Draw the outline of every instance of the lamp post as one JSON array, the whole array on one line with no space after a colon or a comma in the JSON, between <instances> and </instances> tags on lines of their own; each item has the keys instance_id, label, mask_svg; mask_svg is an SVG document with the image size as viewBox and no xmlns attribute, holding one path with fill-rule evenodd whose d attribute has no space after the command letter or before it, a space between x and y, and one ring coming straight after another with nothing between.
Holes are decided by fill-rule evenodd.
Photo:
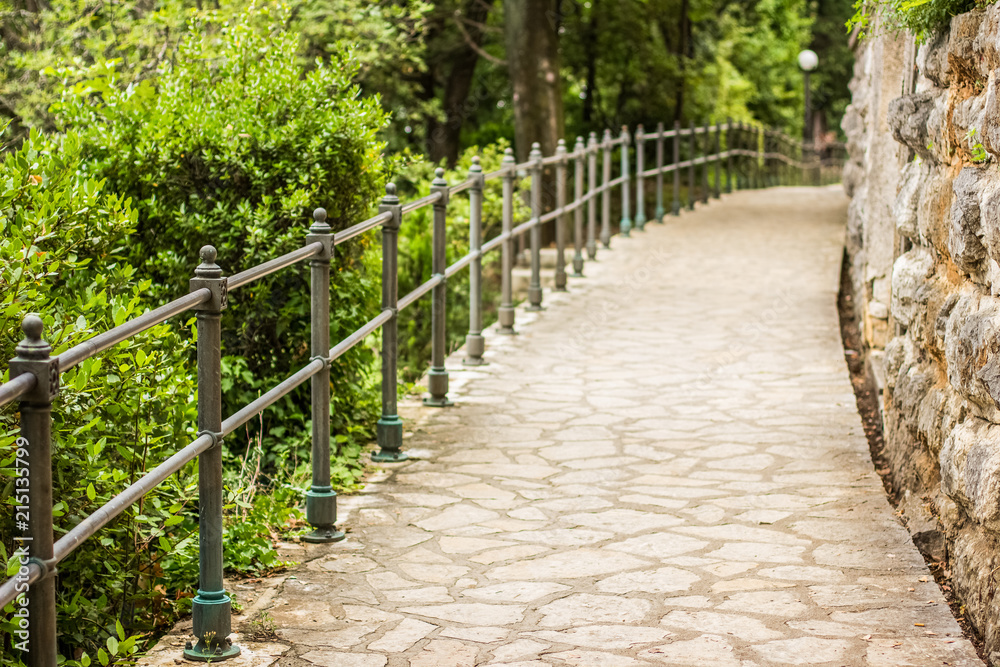
<instances>
[{"instance_id":1,"label":"lamp post","mask_svg":"<svg viewBox=\"0 0 1000 667\"><path fill-rule=\"evenodd\" d=\"M804 74L804 129L803 138L807 144L812 138L811 124L810 73L818 67L818 57L816 53L809 49L801 51L798 55L798 63Z\"/></svg>"}]
</instances>

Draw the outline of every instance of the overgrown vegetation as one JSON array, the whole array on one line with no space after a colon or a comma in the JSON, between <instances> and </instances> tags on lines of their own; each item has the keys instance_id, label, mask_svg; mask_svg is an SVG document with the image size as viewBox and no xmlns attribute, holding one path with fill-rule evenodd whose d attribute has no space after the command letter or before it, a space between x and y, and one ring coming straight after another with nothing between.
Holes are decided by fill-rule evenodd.
<instances>
[{"instance_id":1,"label":"overgrown vegetation","mask_svg":"<svg viewBox=\"0 0 1000 667\"><path fill-rule=\"evenodd\" d=\"M848 29L858 29L861 36L869 34L873 27L892 32L910 32L921 42L926 40L939 30L945 29L953 16L992 4L997 0L856 0L854 7L856 12L848 22Z\"/></svg>"},{"instance_id":2,"label":"overgrown vegetation","mask_svg":"<svg viewBox=\"0 0 1000 667\"><path fill-rule=\"evenodd\" d=\"M3 202L0 354L9 359L19 338L17 324L26 312L41 312L56 352L185 292L202 244L214 243L227 274L236 273L301 245L314 207L323 205L335 230L366 216L380 192L389 166L376 135L387 118L374 99L361 97L353 81L358 65L348 52L304 70L284 8L267 5L228 22L211 14L196 14L171 62L163 64L157 77L126 84L117 60L47 71L66 86L50 113L57 131L46 136L36 133L4 157L0 179ZM65 374L54 423L57 526L64 532L193 438L195 394L192 358L192 320L156 328ZM183 611L197 584L197 479L192 463L78 549L60 568L59 612L62 648L68 658L115 661L110 645L124 645L116 626L144 638ZM308 392L295 392L238 437L227 438L226 566L235 572L260 573L281 565L274 553L272 530L294 528L308 470ZM224 410L228 415L308 361L308 268L300 266L233 292L224 319ZM371 346L360 346L333 365L333 417L338 449L334 474L341 489L357 484L360 448L370 439L378 392L373 388L375 359ZM338 341L378 311L377 272L369 267L377 254L369 239L347 245L336 259L331 337ZM0 415L2 464L9 474L18 416L9 408ZM5 561L12 550L12 482L5 484L0 534ZM0 664L16 664L6 649Z\"/></svg>"}]
</instances>

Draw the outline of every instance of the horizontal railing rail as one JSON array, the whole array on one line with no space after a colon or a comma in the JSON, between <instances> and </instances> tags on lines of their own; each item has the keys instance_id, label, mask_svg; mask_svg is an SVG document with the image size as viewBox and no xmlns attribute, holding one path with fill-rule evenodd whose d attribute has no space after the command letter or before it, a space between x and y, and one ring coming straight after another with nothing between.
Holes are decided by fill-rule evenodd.
<instances>
[{"instance_id":1,"label":"horizontal railing rail","mask_svg":"<svg viewBox=\"0 0 1000 667\"><path fill-rule=\"evenodd\" d=\"M518 163L508 148L499 169L484 174L476 157L466 178L450 185L438 168L429 195L401 204L391 183L376 215L335 233L326 222L326 211L317 208L302 247L226 278L216 262L216 248L206 244L186 294L53 356L38 315L28 315L22 322L24 337L10 366L9 382L0 385L0 406L19 401L21 439L30 453L29 479L31 492L23 509L29 527L17 541L29 545L27 566L0 586L0 608L12 602L25 605L32 621L26 656L30 667L56 666L55 576L57 565L94 534L191 461L199 460L199 591L193 602L195 645L184 650L185 658L222 661L241 652L227 640L231 630L231 604L223 585L223 502L221 448L225 437L309 381L312 400L312 482L306 494L306 517L313 530L305 539L313 543L338 542L336 499L330 476L330 365L377 330L382 332L382 414L376 426L378 451L371 456L377 462L405 461L397 399L398 314L431 293L432 342L425 405L450 406L446 357L446 283L462 271L469 270L469 328L465 343L467 366L484 364L482 261L489 253L501 249L498 334L514 334L515 314L512 280L516 242L528 245L531 275L527 292L527 310L541 310L541 230L548 222L555 225L556 262L554 290L567 290L566 245L573 237L572 275L581 277L586 259L596 260L599 245L611 247L613 199L621 213L617 232L624 238L647 224L646 198L651 185L656 201L651 221L665 222L666 174L672 177L670 216L734 189L825 181L847 153L839 143L813 147L778 132L731 120L714 124L665 127L646 133L643 127L578 137L571 151L561 139L553 155L544 156L536 143L525 161ZM198 433L193 440L54 541L52 504L51 411L62 373L136 335L191 310L197 314ZM223 420L221 390L221 313L227 308L229 292L308 260L311 286L310 362ZM350 335L330 346L331 261L337 246L378 228L382 231L382 302L380 312ZM398 297L398 232L402 216L426 207L432 207L432 275L407 295ZM446 216L451 196L469 193L469 251L448 265L446 259ZM483 189L486 181L502 180L502 230L488 241L482 238ZM528 219L515 221L514 195L527 178ZM647 166L647 148L654 144L651 166ZM543 207L543 193L555 196ZM680 185L686 172L685 200Z\"/></svg>"}]
</instances>

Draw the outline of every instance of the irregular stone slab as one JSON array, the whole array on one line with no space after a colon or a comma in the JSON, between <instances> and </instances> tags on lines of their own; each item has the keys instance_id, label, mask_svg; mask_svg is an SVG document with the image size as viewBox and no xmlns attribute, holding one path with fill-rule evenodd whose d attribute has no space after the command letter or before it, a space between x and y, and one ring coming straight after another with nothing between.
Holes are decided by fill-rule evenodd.
<instances>
[{"instance_id":1,"label":"irregular stone slab","mask_svg":"<svg viewBox=\"0 0 1000 667\"><path fill-rule=\"evenodd\" d=\"M407 618L402 621L394 628L388 632L381 638L369 644L368 649L374 651L383 651L391 653L400 653L405 651L432 632L437 626L414 619Z\"/></svg>"},{"instance_id":2,"label":"irregular stone slab","mask_svg":"<svg viewBox=\"0 0 1000 667\"><path fill-rule=\"evenodd\" d=\"M567 547L587 545L606 540L614 537L613 533L586 529L553 529L549 530L536 530L510 533L506 536L511 539L554 546Z\"/></svg>"},{"instance_id":3,"label":"irregular stone slab","mask_svg":"<svg viewBox=\"0 0 1000 667\"><path fill-rule=\"evenodd\" d=\"M486 572L486 576L493 580L518 580L543 581L549 579L574 579L584 577L590 577L650 566L648 561L628 556L618 555L598 550L588 549L579 549L494 568Z\"/></svg>"},{"instance_id":4,"label":"irregular stone slab","mask_svg":"<svg viewBox=\"0 0 1000 667\"><path fill-rule=\"evenodd\" d=\"M786 563L793 562L801 562L800 554L804 551L804 547L745 542L725 543L721 548L707 554L706 557L724 560Z\"/></svg>"},{"instance_id":5,"label":"irregular stone slab","mask_svg":"<svg viewBox=\"0 0 1000 667\"><path fill-rule=\"evenodd\" d=\"M637 654L639 658L660 664L689 667L743 667L740 660L733 655L733 648L726 640L719 636L710 634L706 634L696 639L685 641L679 641L645 650Z\"/></svg>"},{"instance_id":6,"label":"irregular stone slab","mask_svg":"<svg viewBox=\"0 0 1000 667\"><path fill-rule=\"evenodd\" d=\"M685 536L672 533L658 533L636 537L606 546L606 549L657 558L667 558L692 551L696 551L708 545L706 542Z\"/></svg>"},{"instance_id":7,"label":"irregular stone slab","mask_svg":"<svg viewBox=\"0 0 1000 667\"><path fill-rule=\"evenodd\" d=\"M729 542L756 542L772 544L799 545L809 544L807 540L799 539L782 531L734 524L726 524L719 526L706 526L682 527L676 528L674 532L690 535L708 540L715 540Z\"/></svg>"},{"instance_id":8,"label":"irregular stone slab","mask_svg":"<svg viewBox=\"0 0 1000 667\"><path fill-rule=\"evenodd\" d=\"M800 616L807 611L807 607L798 600L793 593L773 591L738 593L731 595L728 600L716 607L721 610L730 610L748 613L792 617Z\"/></svg>"},{"instance_id":9,"label":"irregular stone slab","mask_svg":"<svg viewBox=\"0 0 1000 667\"><path fill-rule=\"evenodd\" d=\"M403 563L399 566L408 576L418 580L429 583L433 583L450 584L468 572L469 568L465 566L429 564L417 563Z\"/></svg>"},{"instance_id":10,"label":"irregular stone slab","mask_svg":"<svg viewBox=\"0 0 1000 667\"><path fill-rule=\"evenodd\" d=\"M513 581L480 588L466 590L463 594L467 596L490 602L530 602L555 593L570 590L572 587L552 582L528 581Z\"/></svg>"},{"instance_id":11,"label":"irregular stone slab","mask_svg":"<svg viewBox=\"0 0 1000 667\"><path fill-rule=\"evenodd\" d=\"M523 618L523 606L496 605L477 603L455 603L435 606L407 607L400 610L404 613L413 614L446 621L465 623L471 625L506 625L520 622Z\"/></svg>"},{"instance_id":12,"label":"irregular stone slab","mask_svg":"<svg viewBox=\"0 0 1000 667\"><path fill-rule=\"evenodd\" d=\"M592 623L640 623L653 607L648 600L586 594L574 594L547 604L538 610L543 616L540 624L544 627L559 627Z\"/></svg>"},{"instance_id":13,"label":"irregular stone slab","mask_svg":"<svg viewBox=\"0 0 1000 667\"><path fill-rule=\"evenodd\" d=\"M439 544L441 551L447 554L456 554L473 553L485 550L491 548L499 548L513 545L512 542L499 540L470 537L446 536L439 539Z\"/></svg>"},{"instance_id":14,"label":"irregular stone slab","mask_svg":"<svg viewBox=\"0 0 1000 667\"><path fill-rule=\"evenodd\" d=\"M547 654L545 657L560 661L556 664L562 664L577 667L630 667L645 664L639 661L629 657L601 652L581 650L575 650Z\"/></svg>"},{"instance_id":15,"label":"irregular stone slab","mask_svg":"<svg viewBox=\"0 0 1000 667\"><path fill-rule=\"evenodd\" d=\"M500 516L495 512L464 504L450 507L433 516L416 523L419 528L428 531L438 531L475 524L497 518Z\"/></svg>"},{"instance_id":16,"label":"irregular stone slab","mask_svg":"<svg viewBox=\"0 0 1000 667\"><path fill-rule=\"evenodd\" d=\"M578 513L560 517L560 521L566 524L613 531L613 532L629 534L683 524L682 520L669 515L644 512L626 509L615 509L597 513Z\"/></svg>"},{"instance_id":17,"label":"irregular stone slab","mask_svg":"<svg viewBox=\"0 0 1000 667\"><path fill-rule=\"evenodd\" d=\"M452 667L474 667L477 661L478 649L458 641L447 639L435 639L428 643L417 655L410 659L409 663L410 667L441 667L446 664Z\"/></svg>"},{"instance_id":18,"label":"irregular stone slab","mask_svg":"<svg viewBox=\"0 0 1000 667\"><path fill-rule=\"evenodd\" d=\"M656 628L613 625L594 625L574 628L562 632L550 631L540 631L527 633L531 636L553 642L608 650L625 649L638 645L662 641L670 632Z\"/></svg>"},{"instance_id":19,"label":"irregular stone slab","mask_svg":"<svg viewBox=\"0 0 1000 667\"><path fill-rule=\"evenodd\" d=\"M752 647L754 651L766 660L782 664L801 665L829 663L836 661L843 661L853 643L846 640L809 637L802 637L794 639L775 641Z\"/></svg>"},{"instance_id":20,"label":"irregular stone slab","mask_svg":"<svg viewBox=\"0 0 1000 667\"><path fill-rule=\"evenodd\" d=\"M487 565L499 562L530 557L550 550L549 548L538 545L522 545L513 547L503 548L484 552L469 558L469 560L478 563Z\"/></svg>"},{"instance_id":21,"label":"irregular stone slab","mask_svg":"<svg viewBox=\"0 0 1000 667\"><path fill-rule=\"evenodd\" d=\"M385 667L387 660L386 656L376 655L362 655L350 653L331 651L312 651L303 655L302 659L319 667Z\"/></svg>"},{"instance_id":22,"label":"irregular stone slab","mask_svg":"<svg viewBox=\"0 0 1000 667\"><path fill-rule=\"evenodd\" d=\"M443 587L428 587L413 589L402 589L394 591L387 591L385 595L386 599L391 602L420 603L431 603L454 602L454 600L448 593L448 588Z\"/></svg>"},{"instance_id":23,"label":"irregular stone slab","mask_svg":"<svg viewBox=\"0 0 1000 667\"><path fill-rule=\"evenodd\" d=\"M523 659L536 657L551 645L527 639L520 639L502 646L492 651L492 658L495 663L500 663L509 664L514 661Z\"/></svg>"},{"instance_id":24,"label":"irregular stone slab","mask_svg":"<svg viewBox=\"0 0 1000 667\"><path fill-rule=\"evenodd\" d=\"M459 627L445 628L441 631L440 636L481 643L494 643L502 640L511 634L510 630L502 628L489 626L475 627L463 628Z\"/></svg>"},{"instance_id":25,"label":"irregular stone slab","mask_svg":"<svg viewBox=\"0 0 1000 667\"><path fill-rule=\"evenodd\" d=\"M758 642L782 638L785 634L767 627L764 623L754 618L739 615L697 611L693 612L683 611L672 611L661 620L661 625L689 630L700 631L711 629L716 633L731 635L748 642Z\"/></svg>"},{"instance_id":26,"label":"irregular stone slab","mask_svg":"<svg viewBox=\"0 0 1000 667\"><path fill-rule=\"evenodd\" d=\"M656 570L640 570L618 574L602 580L597 583L597 589L602 592L623 594L635 591L642 591L650 593L662 593L682 591L688 590L693 584L702 578L689 571L671 567L664 567Z\"/></svg>"}]
</instances>

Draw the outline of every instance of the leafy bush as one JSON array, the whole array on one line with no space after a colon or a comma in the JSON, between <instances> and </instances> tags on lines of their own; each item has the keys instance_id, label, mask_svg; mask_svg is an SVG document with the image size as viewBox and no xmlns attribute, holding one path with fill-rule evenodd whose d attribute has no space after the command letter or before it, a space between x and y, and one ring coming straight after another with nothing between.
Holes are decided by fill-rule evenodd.
<instances>
[{"instance_id":1,"label":"leafy bush","mask_svg":"<svg viewBox=\"0 0 1000 667\"><path fill-rule=\"evenodd\" d=\"M946 29L951 18L956 15L969 11L975 8L993 4L997 0L855 0L855 14L848 22L848 29L860 28L862 35L868 35L877 16L881 21L879 27L890 32L906 31L915 35L919 41L923 41L933 33L942 29Z\"/></svg>"},{"instance_id":2,"label":"leafy bush","mask_svg":"<svg viewBox=\"0 0 1000 667\"><path fill-rule=\"evenodd\" d=\"M61 129L80 143L89 173L107 180L109 188L131 199L140 216L129 245L129 259L153 280L155 297L162 300L181 292L192 274L201 246L210 242L219 249L219 263L229 276L302 246L315 206L324 207L335 230L363 220L382 191L388 168L376 135L387 119L374 99L361 99L353 80L358 64L347 55L304 72L297 55L299 39L286 30L288 17L280 7L265 4L236 21L218 23L205 14L195 21L172 63L158 81L122 87L113 64L102 67L91 80L74 85L54 110ZM308 265L300 264L232 292L223 323L227 373L224 403L227 415L308 362L309 296ZM334 276L332 341L339 341L379 311L377 271L365 271L371 236L339 247ZM369 391L372 350L360 346L340 359L333 369L334 431L352 436L358 424L372 424L375 391ZM273 471L295 456L308 461L308 393L299 392L282 401L264 417L266 470ZM368 437L367 426L356 435Z\"/></svg>"},{"instance_id":3,"label":"leafy bush","mask_svg":"<svg viewBox=\"0 0 1000 667\"><path fill-rule=\"evenodd\" d=\"M141 312L148 304L149 281L139 281L136 270L123 259L123 250L137 222L136 212L123 197L109 192L102 181L80 174L80 146L70 139L55 147L36 134L15 151L3 155L0 171L0 358L10 359L20 338L20 321L27 312L40 312L45 323L45 336L58 353ZM53 412L53 474L57 537L188 441L194 421L191 373L184 354L190 340L161 325L63 374L61 395ZM73 582L59 589L59 613L64 643L90 651L118 642L117 617L133 630L148 629L165 601L151 584L162 551L158 538L169 530L178 499L190 498L191 469L171 479L78 550L60 566L61 582ZM13 548L13 469L17 416L10 405L0 413L0 473L5 478L0 495L0 556L6 564ZM8 645L2 645L0 665L15 664ZM9 642L10 628L4 620L3 643Z\"/></svg>"},{"instance_id":4,"label":"leafy bush","mask_svg":"<svg viewBox=\"0 0 1000 667\"><path fill-rule=\"evenodd\" d=\"M47 72L66 80L67 90L53 110L62 133L47 140L34 136L0 164L0 281L1 355L13 357L18 320L31 310L43 313L48 337L60 351L186 291L202 244L213 243L229 276L302 245L315 206L326 207L335 230L367 217L390 168L375 135L386 120L375 100L362 100L352 81L358 65L346 54L306 71L297 55L298 39L287 31L287 17L278 5L264 5L231 24L200 13L162 76L125 85L117 62ZM64 387L54 411L57 530L68 529L191 439L195 425L192 326L192 319L159 326L62 375ZM59 613L62 651L82 664L113 662L135 648L137 640L118 631L148 636L182 610L197 581L197 475L192 463L87 542L60 567ZM277 566L270 529L296 523L309 463L309 400L302 390L273 407L241 437L227 438L227 565L232 571L259 573ZM231 413L308 361L309 295L308 267L302 264L233 292L224 320L225 411ZM370 347L358 346L333 367L333 422L338 450L333 483L356 485L362 443L370 439L377 400L375 355ZM377 250L372 234L339 247L333 271L331 340L338 341L378 313ZM1 414L0 466L9 478L17 416L9 409ZM0 532L4 561L11 555L11 482L4 489ZM19 664L5 649L0 665Z\"/></svg>"}]
</instances>

